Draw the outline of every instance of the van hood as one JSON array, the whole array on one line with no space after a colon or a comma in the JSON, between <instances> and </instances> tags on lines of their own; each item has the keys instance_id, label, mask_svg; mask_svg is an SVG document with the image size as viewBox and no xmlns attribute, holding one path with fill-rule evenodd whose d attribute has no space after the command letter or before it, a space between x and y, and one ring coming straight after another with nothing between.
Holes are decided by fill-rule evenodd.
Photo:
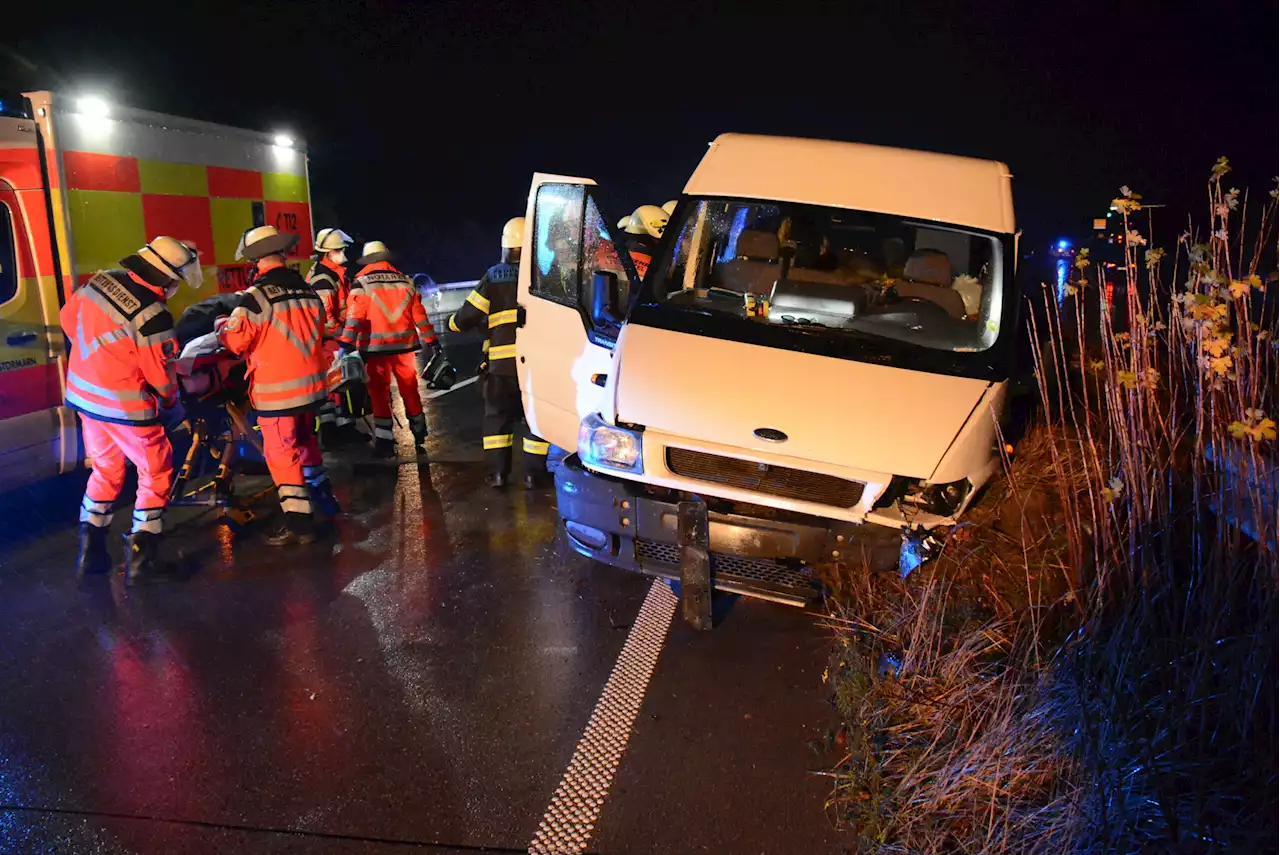
<instances>
[{"instance_id":1,"label":"van hood","mask_svg":"<svg viewBox=\"0 0 1280 855\"><path fill-rule=\"evenodd\" d=\"M710 443L881 474L928 479L990 384L985 380L941 375L773 348L632 324L627 325L616 349L615 411L619 420ZM762 440L754 433L764 427L787 435L782 442Z\"/></svg>"}]
</instances>

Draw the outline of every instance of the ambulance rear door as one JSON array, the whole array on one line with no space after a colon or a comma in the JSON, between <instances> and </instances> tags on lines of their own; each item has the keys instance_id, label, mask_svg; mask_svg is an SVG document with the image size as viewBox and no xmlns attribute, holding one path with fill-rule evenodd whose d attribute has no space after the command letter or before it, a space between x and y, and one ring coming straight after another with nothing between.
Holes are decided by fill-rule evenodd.
<instances>
[{"instance_id":1,"label":"ambulance rear door","mask_svg":"<svg viewBox=\"0 0 1280 855\"><path fill-rule=\"evenodd\" d=\"M20 96L0 96L0 493L73 469L78 463L78 440L75 416L61 405L65 364L65 341L59 325L60 292L46 173L42 163L42 138L36 123L30 116L30 103Z\"/></svg>"}]
</instances>

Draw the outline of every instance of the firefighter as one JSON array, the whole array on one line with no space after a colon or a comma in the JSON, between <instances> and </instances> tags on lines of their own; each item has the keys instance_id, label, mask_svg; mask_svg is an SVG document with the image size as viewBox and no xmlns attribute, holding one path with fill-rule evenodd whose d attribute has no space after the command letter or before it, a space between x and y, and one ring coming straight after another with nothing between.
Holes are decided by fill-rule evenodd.
<instances>
[{"instance_id":1,"label":"firefighter","mask_svg":"<svg viewBox=\"0 0 1280 855\"><path fill-rule=\"evenodd\" d=\"M450 319L448 328L455 333L482 326L486 331L485 345L486 361L481 367L482 391L484 401L483 444L491 469L486 483L498 489L506 486L512 466L512 451L517 423L524 417L515 359L517 322L518 272L526 219L518 216L505 224L501 235L502 261L488 269L462 307ZM535 489L546 484L549 444L530 432L523 440L525 489Z\"/></svg>"},{"instance_id":2,"label":"firefighter","mask_svg":"<svg viewBox=\"0 0 1280 855\"><path fill-rule=\"evenodd\" d=\"M638 275L642 280L655 253L668 220L669 215L663 208L652 205L644 205L637 208L630 217L621 224L626 236L626 246L630 254Z\"/></svg>"},{"instance_id":3,"label":"firefighter","mask_svg":"<svg viewBox=\"0 0 1280 855\"><path fill-rule=\"evenodd\" d=\"M219 319L216 329L221 345L247 360L250 401L256 412L267 466L276 485L283 513L281 524L267 535L266 542L271 546L311 543L316 536L312 497L330 517L340 511L327 476L315 430L315 412L327 398L326 361L323 343L325 314L322 301L297 272L286 265L286 252L298 242L298 235L280 233L272 226L258 226L243 234L235 258L253 262L258 274L229 318Z\"/></svg>"},{"instance_id":4,"label":"firefighter","mask_svg":"<svg viewBox=\"0 0 1280 855\"><path fill-rule=\"evenodd\" d=\"M315 261L307 281L322 301L325 311L325 353L331 360L338 350L337 338L341 331L345 317L345 306L349 288L345 266L347 262L346 249L353 243L352 238L339 228L324 228L317 233L314 241ZM324 449L335 449L355 438L355 420L346 406L346 395L329 397L319 410L318 417L321 444Z\"/></svg>"},{"instance_id":5,"label":"firefighter","mask_svg":"<svg viewBox=\"0 0 1280 855\"><path fill-rule=\"evenodd\" d=\"M160 410L176 403L177 387L168 365L179 354L173 319L165 304L184 281L198 289L203 277L196 250L172 238L160 236L121 261L121 270L100 271L70 296L60 312L60 323L71 344L65 395L66 405L81 414L85 451L93 466L80 509L77 576L106 574L112 567L105 540L113 509L125 482L126 461L133 462L138 474L131 532L125 536L126 580L130 584L169 573L155 558L173 477L172 450L161 423Z\"/></svg>"},{"instance_id":6,"label":"firefighter","mask_svg":"<svg viewBox=\"0 0 1280 855\"><path fill-rule=\"evenodd\" d=\"M398 387L415 445L422 448L428 432L419 389L415 352L424 347L432 354L439 348L437 337L418 292L409 278L391 264L391 254L382 241L372 241L365 244L358 262L359 270L348 297L346 320L338 340L343 354L359 349L364 355L369 378L368 385L374 416L374 455L380 457L395 457L392 428L391 387L393 380Z\"/></svg>"}]
</instances>

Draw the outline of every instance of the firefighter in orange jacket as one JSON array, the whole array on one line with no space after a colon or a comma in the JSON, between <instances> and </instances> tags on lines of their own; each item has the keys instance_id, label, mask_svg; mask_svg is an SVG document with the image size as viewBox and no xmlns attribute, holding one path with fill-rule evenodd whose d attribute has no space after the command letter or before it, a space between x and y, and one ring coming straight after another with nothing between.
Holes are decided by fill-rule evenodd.
<instances>
[{"instance_id":1,"label":"firefighter in orange jacket","mask_svg":"<svg viewBox=\"0 0 1280 855\"><path fill-rule=\"evenodd\" d=\"M483 445L491 469L486 483L498 490L505 487L512 467L512 453L516 429L524 414L516 366L516 340L519 317L518 296L518 273L526 219L519 217L509 220L504 226L501 238L501 262L489 268L461 307L449 320L449 329L455 333L477 328L485 329L485 363L481 370L484 406ZM546 486L549 444L530 432L523 438L524 482L526 490Z\"/></svg>"},{"instance_id":2,"label":"firefighter in orange jacket","mask_svg":"<svg viewBox=\"0 0 1280 855\"><path fill-rule=\"evenodd\" d=\"M255 262L257 275L251 286L242 293L240 303L228 318L218 320L216 330L222 346L247 360L250 401L256 412L268 468L277 487L283 514L281 525L267 534L267 543L275 547L314 541L313 497L329 516L340 512L324 467L314 427L315 412L327 397L327 362L323 347L325 314L322 301L297 272L286 265L285 253L298 242L298 235L279 233L273 226L260 226L245 232L235 257Z\"/></svg>"},{"instance_id":3,"label":"firefighter in orange jacket","mask_svg":"<svg viewBox=\"0 0 1280 855\"><path fill-rule=\"evenodd\" d=\"M353 242L349 235L337 228L324 228L317 233L314 242L316 261L306 281L321 299L325 312L325 351L331 360L338 350L337 338L342 329L345 318L345 308L349 287L346 274L346 249ZM349 438L354 429L355 420L334 397L330 397L321 406L318 412L321 445L326 449L336 448Z\"/></svg>"},{"instance_id":4,"label":"firefighter in orange jacket","mask_svg":"<svg viewBox=\"0 0 1280 855\"><path fill-rule=\"evenodd\" d=\"M439 347L437 336L412 280L392 265L387 247L380 240L365 243L357 263L359 268L348 297L345 324L339 340L343 352L362 350L369 378L368 386L374 417L374 454L380 457L395 457L392 428L391 385L393 377L398 387L415 445L421 447L428 434L419 388L415 352L424 346L433 354Z\"/></svg>"},{"instance_id":5,"label":"firefighter in orange jacket","mask_svg":"<svg viewBox=\"0 0 1280 855\"><path fill-rule=\"evenodd\" d=\"M108 573L112 566L105 541L114 505L125 482L126 460L134 464L138 477L132 528L125 537L127 582L134 583L166 572L155 558L173 477L172 449L160 421L160 408L174 404L178 390L168 364L179 354L174 322L165 304L184 280L197 289L203 277L196 250L170 237L158 237L120 263L123 269L99 272L69 297L60 314L61 325L71 342L65 397L66 405L81 414L85 451L93 466L80 509L78 576Z\"/></svg>"}]
</instances>

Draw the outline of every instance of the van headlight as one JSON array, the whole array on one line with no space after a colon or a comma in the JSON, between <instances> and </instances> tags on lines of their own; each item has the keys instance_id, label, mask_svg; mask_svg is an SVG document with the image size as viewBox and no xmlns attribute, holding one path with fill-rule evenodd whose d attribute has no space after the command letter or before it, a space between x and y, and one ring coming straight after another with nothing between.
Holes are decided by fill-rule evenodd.
<instances>
[{"instance_id":1,"label":"van headlight","mask_svg":"<svg viewBox=\"0 0 1280 855\"><path fill-rule=\"evenodd\" d=\"M585 465L639 474L643 473L641 432L609 425L595 415L590 415L581 421L578 437L578 455Z\"/></svg>"}]
</instances>

